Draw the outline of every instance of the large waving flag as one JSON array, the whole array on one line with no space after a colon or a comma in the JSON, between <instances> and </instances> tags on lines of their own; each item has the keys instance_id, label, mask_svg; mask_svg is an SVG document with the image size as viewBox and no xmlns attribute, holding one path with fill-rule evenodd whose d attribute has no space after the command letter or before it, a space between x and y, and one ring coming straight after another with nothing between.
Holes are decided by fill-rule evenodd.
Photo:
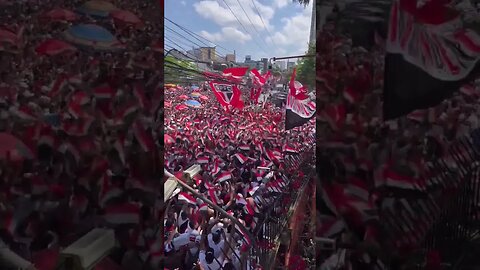
<instances>
[{"instance_id":1,"label":"large waving flag","mask_svg":"<svg viewBox=\"0 0 480 270\"><path fill-rule=\"evenodd\" d=\"M222 74L210 72L205 71L204 73L203 71L203 75L207 78L205 79L209 81L212 80L222 80L225 78L222 75Z\"/></svg>"},{"instance_id":2,"label":"large waving flag","mask_svg":"<svg viewBox=\"0 0 480 270\"><path fill-rule=\"evenodd\" d=\"M386 42L387 55L385 60L384 107L384 119L387 120L399 117L417 109L422 109L434 106L450 96L461 87L463 83L478 71L477 64L480 57L480 36L478 31L472 28L474 24L465 21L468 14L448 4L453 1L427 1L422 5L417 5L417 0L394 0L391 9L389 31Z\"/></svg>"},{"instance_id":3,"label":"large waving flag","mask_svg":"<svg viewBox=\"0 0 480 270\"><path fill-rule=\"evenodd\" d=\"M231 68L227 68L223 70L223 76L228 78L233 81L241 81L245 75L249 67L233 67Z\"/></svg>"},{"instance_id":4,"label":"large waving flag","mask_svg":"<svg viewBox=\"0 0 480 270\"><path fill-rule=\"evenodd\" d=\"M268 80L271 74L269 70L265 75L264 73L263 77L257 69L252 69L250 72L251 77L254 85L255 86L251 88L250 95L250 99L254 101L255 104L258 103L258 100L262 92L262 88Z\"/></svg>"},{"instance_id":5,"label":"large waving flag","mask_svg":"<svg viewBox=\"0 0 480 270\"><path fill-rule=\"evenodd\" d=\"M238 109L242 109L244 107L244 103L241 99L241 93L237 86L229 84L222 83L210 82L210 86L220 104L227 110L229 109L229 106L231 106Z\"/></svg>"},{"instance_id":6,"label":"large waving flag","mask_svg":"<svg viewBox=\"0 0 480 270\"><path fill-rule=\"evenodd\" d=\"M250 72L250 74L254 76L252 76L254 84L256 84L260 86L263 86L266 82L267 76L262 76L257 69L252 69ZM268 75L267 73L266 75Z\"/></svg>"},{"instance_id":7,"label":"large waving flag","mask_svg":"<svg viewBox=\"0 0 480 270\"><path fill-rule=\"evenodd\" d=\"M306 88L298 82L295 81L296 69L294 69L289 85L290 90L287 97L286 112L286 118L285 129L288 130L302 125L308 122L311 118L315 116L316 109L316 105L314 101L311 101L306 93Z\"/></svg>"}]
</instances>

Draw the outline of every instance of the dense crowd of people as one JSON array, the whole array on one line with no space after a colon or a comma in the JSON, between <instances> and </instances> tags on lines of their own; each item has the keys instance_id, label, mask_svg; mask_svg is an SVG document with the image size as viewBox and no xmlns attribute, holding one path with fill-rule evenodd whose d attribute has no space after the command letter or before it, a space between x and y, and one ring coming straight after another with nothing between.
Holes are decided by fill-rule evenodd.
<instances>
[{"instance_id":1,"label":"dense crowd of people","mask_svg":"<svg viewBox=\"0 0 480 270\"><path fill-rule=\"evenodd\" d=\"M400 267L409 253L421 249L427 231L433 223L450 187L446 188L428 166L430 161L442 158L446 166L455 171L455 159L448 155L453 143L479 127L478 91L474 84L467 84L456 94L435 107L416 111L395 120L382 121L382 109L383 71L385 52L385 44L378 35L373 48L354 47L349 36L339 32L331 22L317 36L317 126L319 154L317 158L319 180L318 189L318 217L317 233L319 237L336 239L338 250L332 252L319 248L319 264L326 269L384 269L388 262Z\"/></svg>"},{"instance_id":2,"label":"dense crowd of people","mask_svg":"<svg viewBox=\"0 0 480 270\"><path fill-rule=\"evenodd\" d=\"M308 177L299 168L299 162L290 160L289 155L301 153L313 145L315 136L315 127L313 122L285 132L284 128L282 108L276 107L269 103L256 105L250 102L246 96L242 99L248 104L243 109L226 112L215 98L211 89L206 84L200 87L182 86L171 87L165 91L165 168L183 181L189 181L182 176L183 171L196 164L201 165L201 171L189 184L200 194L228 213L244 226L239 226L216 209L185 190L179 189L172 200L165 217L165 247L167 268L194 269L195 265L201 269L260 269L261 264L256 257L250 255L251 249L267 245L266 232L262 232L261 227L262 218L273 208L273 214L279 217L284 213L289 196L279 197L282 193L298 187ZM184 105L187 99L199 100L201 107ZM255 240L255 247L251 246Z\"/></svg>"},{"instance_id":3,"label":"dense crowd of people","mask_svg":"<svg viewBox=\"0 0 480 270\"><path fill-rule=\"evenodd\" d=\"M157 192L160 188L158 181L162 174L160 157L162 105L161 64L161 43L163 27L158 16L161 12L157 1L130 1L116 0L108 2L68 0L64 1L3 1L0 10L0 37L2 41L0 52L0 141L0 238L1 248L8 248L27 261L33 261L35 269L53 269L60 248L69 245L94 227L113 228L119 245L107 259L126 269L140 269L144 264L159 269L155 247L160 241ZM117 40L115 48L98 47L92 42L66 39L64 33L74 25L95 25L111 33ZM128 11L136 15L140 22L123 21L110 16L112 10ZM39 45L53 41L62 41L66 49L55 47L40 50ZM97 7L103 11L90 14L88 8L76 13L83 4L91 9ZM122 213L133 215L130 220L115 218ZM17 268L2 261L1 269Z\"/></svg>"}]
</instances>

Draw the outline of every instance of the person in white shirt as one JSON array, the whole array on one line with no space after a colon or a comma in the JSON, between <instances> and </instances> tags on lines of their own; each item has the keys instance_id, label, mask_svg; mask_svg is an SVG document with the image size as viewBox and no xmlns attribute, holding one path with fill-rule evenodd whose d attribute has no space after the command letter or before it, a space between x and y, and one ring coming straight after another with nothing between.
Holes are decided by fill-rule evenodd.
<instances>
[{"instance_id":1,"label":"person in white shirt","mask_svg":"<svg viewBox=\"0 0 480 270\"><path fill-rule=\"evenodd\" d=\"M206 250L201 250L199 254L199 259L198 261L202 270L218 270L222 269L222 265L224 260L222 256L218 258L216 258L213 254L213 249L210 248Z\"/></svg>"},{"instance_id":2,"label":"person in white shirt","mask_svg":"<svg viewBox=\"0 0 480 270\"><path fill-rule=\"evenodd\" d=\"M218 220L212 220L214 221L204 225L202 232L202 236L200 244L200 251L199 256L198 263L201 269L206 270L218 270L222 269L223 264L224 260L223 247L215 247L220 250L218 256L215 256L215 252L214 248L210 247L209 244L208 235L212 235L210 234L207 234L213 226L218 224ZM212 237L212 242L218 245L221 239L221 235L217 236L219 232L222 233L222 230L215 230L214 236L213 234Z\"/></svg>"},{"instance_id":3,"label":"person in white shirt","mask_svg":"<svg viewBox=\"0 0 480 270\"><path fill-rule=\"evenodd\" d=\"M213 249L214 253L214 256L218 258L223 253L222 250L224 249L225 243L224 239L222 239L223 237L223 229L217 229L208 235L208 246Z\"/></svg>"}]
</instances>

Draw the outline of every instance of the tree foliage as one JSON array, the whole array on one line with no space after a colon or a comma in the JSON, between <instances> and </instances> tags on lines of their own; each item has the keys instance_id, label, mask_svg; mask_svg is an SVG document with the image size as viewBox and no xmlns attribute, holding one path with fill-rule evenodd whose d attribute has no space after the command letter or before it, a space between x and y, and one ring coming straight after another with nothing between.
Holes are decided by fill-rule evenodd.
<instances>
[{"instance_id":1,"label":"tree foliage","mask_svg":"<svg viewBox=\"0 0 480 270\"><path fill-rule=\"evenodd\" d=\"M297 75L296 80L307 86L310 90L315 88L315 78L316 74L315 65L315 57L307 57L300 60L297 66ZM315 45L310 45L309 47L308 54L311 55L315 55L316 51Z\"/></svg>"},{"instance_id":2,"label":"tree foliage","mask_svg":"<svg viewBox=\"0 0 480 270\"><path fill-rule=\"evenodd\" d=\"M193 62L185 60L178 59L172 56L166 56L164 61L165 61L164 67L165 83L172 83L176 84L179 83L183 83L194 82L200 80L201 75L197 65Z\"/></svg>"}]
</instances>

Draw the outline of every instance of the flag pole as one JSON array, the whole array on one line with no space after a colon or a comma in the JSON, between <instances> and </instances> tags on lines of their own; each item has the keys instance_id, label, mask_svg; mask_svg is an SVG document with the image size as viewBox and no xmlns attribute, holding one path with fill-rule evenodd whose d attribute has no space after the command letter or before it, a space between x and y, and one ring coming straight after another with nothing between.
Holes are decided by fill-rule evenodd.
<instances>
[{"instance_id":1,"label":"flag pole","mask_svg":"<svg viewBox=\"0 0 480 270\"><path fill-rule=\"evenodd\" d=\"M229 214L223 209L201 194L187 184L180 180L175 176L171 173L165 169L164 168L164 172L167 177L174 179L177 183L177 184L181 186L198 198L199 198L204 202L206 203L215 210L217 211L229 219L236 225L239 227L243 234L244 233L249 238L251 243L251 247L255 247L256 241L256 240L250 232L250 231L246 229L244 225L238 221L239 220Z\"/></svg>"}]
</instances>

